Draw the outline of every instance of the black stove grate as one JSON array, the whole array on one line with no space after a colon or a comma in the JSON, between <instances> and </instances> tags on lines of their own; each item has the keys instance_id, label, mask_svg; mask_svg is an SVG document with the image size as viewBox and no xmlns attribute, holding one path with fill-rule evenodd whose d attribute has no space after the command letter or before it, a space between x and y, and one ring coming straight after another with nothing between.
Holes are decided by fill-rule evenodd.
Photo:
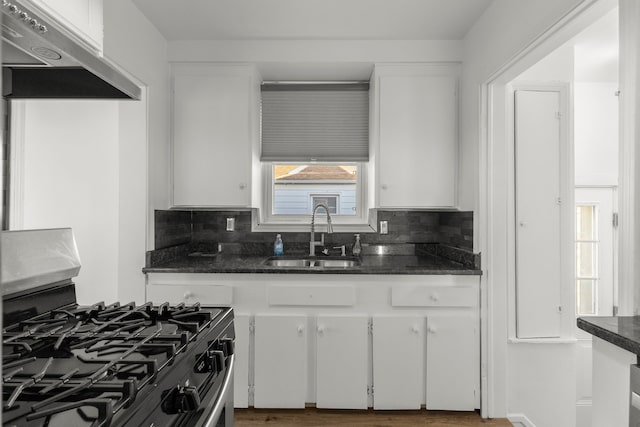
<instances>
[{"instance_id":1,"label":"black stove grate","mask_svg":"<svg viewBox=\"0 0 640 427\"><path fill-rule=\"evenodd\" d=\"M189 348L202 335L206 335L223 309L181 304L173 306L167 303L156 306L150 303L137 306L133 303L107 305L99 303L85 307L75 305L57 309L22 320L3 329L3 422L7 425L61 426L72 422L80 425L109 426L120 411L133 405L139 395L152 393L163 370L174 364L181 354L189 352ZM209 345L201 340L199 346Z\"/></svg>"}]
</instances>

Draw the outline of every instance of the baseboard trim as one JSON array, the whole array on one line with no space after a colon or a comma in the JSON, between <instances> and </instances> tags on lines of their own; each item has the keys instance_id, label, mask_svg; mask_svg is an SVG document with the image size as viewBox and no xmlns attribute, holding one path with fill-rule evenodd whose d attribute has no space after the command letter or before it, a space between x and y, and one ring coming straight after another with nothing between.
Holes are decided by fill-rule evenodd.
<instances>
[{"instance_id":1,"label":"baseboard trim","mask_svg":"<svg viewBox=\"0 0 640 427\"><path fill-rule=\"evenodd\" d=\"M514 423L514 427L536 427L534 423L530 420L523 414L509 414L508 413L507 418L513 425Z\"/></svg>"}]
</instances>

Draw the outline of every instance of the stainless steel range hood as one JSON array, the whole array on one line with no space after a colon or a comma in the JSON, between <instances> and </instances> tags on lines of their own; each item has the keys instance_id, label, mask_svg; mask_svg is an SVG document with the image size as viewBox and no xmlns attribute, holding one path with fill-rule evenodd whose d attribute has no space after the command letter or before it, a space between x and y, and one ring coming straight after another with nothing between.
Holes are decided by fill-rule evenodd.
<instances>
[{"instance_id":1,"label":"stainless steel range hood","mask_svg":"<svg viewBox=\"0 0 640 427\"><path fill-rule=\"evenodd\" d=\"M3 96L10 99L29 98L39 98L140 99L141 89L129 79L105 60L60 31L55 24L37 15L33 10L16 0L8 1L4 0L0 7L2 14L2 82Z\"/></svg>"}]
</instances>

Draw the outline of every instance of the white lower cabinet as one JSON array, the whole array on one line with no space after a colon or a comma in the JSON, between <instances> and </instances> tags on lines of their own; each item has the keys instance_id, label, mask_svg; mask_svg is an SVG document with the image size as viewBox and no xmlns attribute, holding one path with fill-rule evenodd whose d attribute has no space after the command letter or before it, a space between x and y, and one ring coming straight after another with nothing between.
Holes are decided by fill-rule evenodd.
<instances>
[{"instance_id":1,"label":"white lower cabinet","mask_svg":"<svg viewBox=\"0 0 640 427\"><path fill-rule=\"evenodd\" d=\"M479 281L477 276L439 276L310 275L194 274L149 273L147 283L147 299L156 303L167 301L233 306L235 313L235 356L234 407L279 408L304 408L306 404L315 404L318 408L403 410L425 408L432 410L472 410L479 408L480 362L479 317L478 311Z\"/></svg>"},{"instance_id":2,"label":"white lower cabinet","mask_svg":"<svg viewBox=\"0 0 640 427\"><path fill-rule=\"evenodd\" d=\"M410 409L420 409L424 399L424 388L425 318L416 316L374 316L372 320L373 378L373 388L374 392L373 409L389 409L393 410Z\"/></svg>"},{"instance_id":3,"label":"white lower cabinet","mask_svg":"<svg viewBox=\"0 0 640 427\"><path fill-rule=\"evenodd\" d=\"M470 314L444 315L428 315L427 322L426 355L426 408L430 410L474 410L476 406L476 393L480 370L478 353L479 349L479 343L477 329L478 320Z\"/></svg>"},{"instance_id":4,"label":"white lower cabinet","mask_svg":"<svg viewBox=\"0 0 640 427\"><path fill-rule=\"evenodd\" d=\"M254 375L254 408L304 408L305 404L307 377L307 321L305 316L299 315L280 315L259 314L255 315Z\"/></svg>"},{"instance_id":5,"label":"white lower cabinet","mask_svg":"<svg viewBox=\"0 0 640 427\"><path fill-rule=\"evenodd\" d=\"M148 289L147 294L147 300L157 302L169 302L173 304L185 303L186 304L193 304L198 302L204 305L210 304L221 305L232 305L232 294L233 288L229 286L217 285L195 285L185 286L163 285L158 284Z\"/></svg>"},{"instance_id":6,"label":"white lower cabinet","mask_svg":"<svg viewBox=\"0 0 640 427\"><path fill-rule=\"evenodd\" d=\"M367 358L369 349L368 342L368 316L318 316L316 322L317 326L316 381L316 407L321 408L350 409L367 409L367 393L368 369Z\"/></svg>"}]
</instances>

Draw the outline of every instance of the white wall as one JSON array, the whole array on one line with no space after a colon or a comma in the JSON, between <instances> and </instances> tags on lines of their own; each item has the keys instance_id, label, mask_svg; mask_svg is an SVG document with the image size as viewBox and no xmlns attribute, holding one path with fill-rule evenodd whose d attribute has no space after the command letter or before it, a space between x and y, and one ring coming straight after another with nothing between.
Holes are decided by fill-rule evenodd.
<instances>
[{"instance_id":1,"label":"white wall","mask_svg":"<svg viewBox=\"0 0 640 427\"><path fill-rule=\"evenodd\" d=\"M329 73L330 69L326 64L333 66L367 64L378 62L456 62L462 59L462 42L454 40L373 40L239 40L234 41L172 41L169 46L169 57L172 62L209 61L232 62L253 62L270 71L272 66L280 65L273 71L284 73L294 71L302 64L311 64L315 67L319 67L323 73ZM311 67L305 70L311 72Z\"/></svg>"},{"instance_id":2,"label":"white wall","mask_svg":"<svg viewBox=\"0 0 640 427\"><path fill-rule=\"evenodd\" d=\"M145 302L145 279L141 270L145 264L145 251L153 246L153 210L169 208L169 159L170 88L166 41L129 0L111 0L104 3L104 56L144 87L142 101L101 100L97 101L29 101L24 103L24 114L15 114L25 120L15 128L24 144L23 169L17 172L22 173L23 216L13 224L21 228L54 227L73 227L77 239L82 263L81 272L76 281L79 302L83 303L123 301Z\"/></svg>"},{"instance_id":3,"label":"white wall","mask_svg":"<svg viewBox=\"0 0 640 427\"><path fill-rule=\"evenodd\" d=\"M104 56L133 76L145 88L142 101L120 101L118 135L120 148L119 165L119 188L118 269L117 285L119 300L144 302L144 276L141 270L145 263L145 250L154 248L153 214L155 209L167 209L169 205L169 141L170 119L170 77L166 41L129 0L110 0L104 2Z\"/></svg>"},{"instance_id":4,"label":"white wall","mask_svg":"<svg viewBox=\"0 0 640 427\"><path fill-rule=\"evenodd\" d=\"M618 185L618 97L614 94L618 89L618 83L583 83L575 82L574 87L574 130L575 152L575 184L585 186L598 186L602 185L613 186Z\"/></svg>"},{"instance_id":5,"label":"white wall","mask_svg":"<svg viewBox=\"0 0 640 427\"><path fill-rule=\"evenodd\" d=\"M65 227L73 227L81 259L81 271L76 280L78 301L85 304L103 301L109 303L117 300L118 261L118 211L119 207L118 170L119 157L118 144L118 102L114 101L30 101L17 103L16 108L24 107L23 114L16 111L16 117L23 117L24 121L19 128L22 132L22 179L20 183L23 205L23 218L15 218L15 227L27 229Z\"/></svg>"}]
</instances>

